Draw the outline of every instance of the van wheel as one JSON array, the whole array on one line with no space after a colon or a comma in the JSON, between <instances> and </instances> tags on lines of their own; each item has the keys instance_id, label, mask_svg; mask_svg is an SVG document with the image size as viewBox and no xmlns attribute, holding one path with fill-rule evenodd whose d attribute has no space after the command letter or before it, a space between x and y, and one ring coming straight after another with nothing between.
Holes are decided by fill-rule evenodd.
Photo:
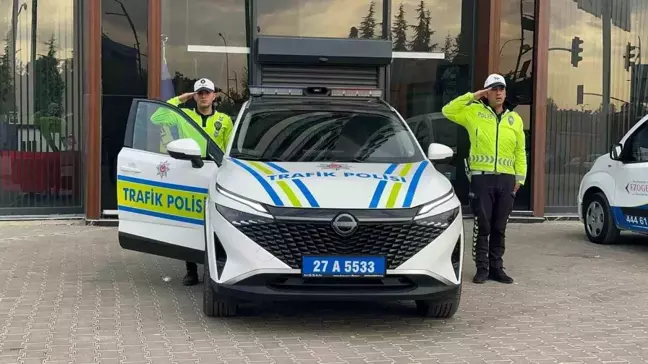
<instances>
[{"instance_id":1,"label":"van wheel","mask_svg":"<svg viewBox=\"0 0 648 364\"><path fill-rule=\"evenodd\" d=\"M419 315L431 318L452 318L458 310L461 298L462 289L462 285L460 285L455 297L451 299L441 301L431 300L419 300L415 301Z\"/></svg>"},{"instance_id":2,"label":"van wheel","mask_svg":"<svg viewBox=\"0 0 648 364\"><path fill-rule=\"evenodd\" d=\"M599 244L608 244L613 243L618 239L620 232L613 220L611 210L607 199L602 192L598 192L586 200L584 204L585 208L585 215L583 219L585 231L588 238L591 242Z\"/></svg>"},{"instance_id":3,"label":"van wheel","mask_svg":"<svg viewBox=\"0 0 648 364\"><path fill-rule=\"evenodd\" d=\"M217 294L212 287L211 283L208 258L207 255L207 251L205 251L204 269L203 288L203 311L206 316L211 317L232 317L237 315L238 308L238 304L232 301L219 299Z\"/></svg>"}]
</instances>

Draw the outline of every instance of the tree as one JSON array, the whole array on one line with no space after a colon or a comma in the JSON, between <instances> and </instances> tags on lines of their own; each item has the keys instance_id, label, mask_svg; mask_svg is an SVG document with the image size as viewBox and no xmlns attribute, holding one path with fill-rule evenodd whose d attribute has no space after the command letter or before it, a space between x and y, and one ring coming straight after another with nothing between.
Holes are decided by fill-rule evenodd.
<instances>
[{"instance_id":1,"label":"tree","mask_svg":"<svg viewBox=\"0 0 648 364\"><path fill-rule=\"evenodd\" d=\"M404 5L401 3L397 14L395 17L394 23L392 27L393 39L393 51L407 51L407 30L408 26L405 17Z\"/></svg>"},{"instance_id":2,"label":"tree","mask_svg":"<svg viewBox=\"0 0 648 364\"><path fill-rule=\"evenodd\" d=\"M11 118L8 115L15 110L14 101L15 103L13 84L13 77L11 70L10 50L9 49L10 39L9 34L5 40L4 54L0 58L0 80L2 80L0 83L0 115L7 115L7 119ZM0 118L1 121L4 118Z\"/></svg>"},{"instance_id":3,"label":"tree","mask_svg":"<svg viewBox=\"0 0 648 364\"><path fill-rule=\"evenodd\" d=\"M418 24L412 27L415 34L413 39L410 43L410 50L417 52L429 52L433 51L437 48L438 44L430 44L431 40L431 36L435 33L431 29L431 18L430 11L425 9L425 4L423 0L421 0L419 5L416 10L417 14Z\"/></svg>"},{"instance_id":4,"label":"tree","mask_svg":"<svg viewBox=\"0 0 648 364\"><path fill-rule=\"evenodd\" d=\"M33 66L35 79L34 82L35 94L34 98L35 104L35 109L39 111L46 111L50 112L55 110L59 113L62 111L62 105L63 95L65 87L65 83L58 69L59 62L56 56L56 45L54 35L45 43L48 48L47 54L42 56L36 60ZM50 104L55 104L59 108L52 108ZM61 116L58 114L48 116Z\"/></svg>"},{"instance_id":5,"label":"tree","mask_svg":"<svg viewBox=\"0 0 648 364\"><path fill-rule=\"evenodd\" d=\"M34 116L35 124L39 126L41 134L53 151L59 151L54 139L54 134L61 132L63 104L63 95L65 88L65 82L59 71L55 38L53 34L49 41L45 43L48 47L47 55L43 55L35 61L33 66L34 74L34 107L36 111Z\"/></svg>"},{"instance_id":6,"label":"tree","mask_svg":"<svg viewBox=\"0 0 648 364\"><path fill-rule=\"evenodd\" d=\"M446 60L450 61L451 63L456 55L455 50L456 52L456 45L455 45L452 37L448 34L445 39L443 49L442 47L442 52L445 53Z\"/></svg>"},{"instance_id":7,"label":"tree","mask_svg":"<svg viewBox=\"0 0 648 364\"><path fill-rule=\"evenodd\" d=\"M362 38L370 39L374 38L375 29L377 24L375 18L375 0L372 0L369 7L367 15L363 19L361 23L359 30L361 39Z\"/></svg>"}]
</instances>

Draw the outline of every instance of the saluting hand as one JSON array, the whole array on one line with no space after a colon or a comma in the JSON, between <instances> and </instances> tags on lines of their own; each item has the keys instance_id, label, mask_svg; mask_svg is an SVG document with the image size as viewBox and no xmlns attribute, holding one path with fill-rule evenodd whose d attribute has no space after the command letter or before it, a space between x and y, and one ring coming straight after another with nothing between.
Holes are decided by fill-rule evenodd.
<instances>
[{"instance_id":1,"label":"saluting hand","mask_svg":"<svg viewBox=\"0 0 648 364\"><path fill-rule=\"evenodd\" d=\"M490 92L490 88L486 88L488 89L484 89L474 92L474 99L476 100L480 100L483 96L484 98L489 90Z\"/></svg>"},{"instance_id":2,"label":"saluting hand","mask_svg":"<svg viewBox=\"0 0 648 364\"><path fill-rule=\"evenodd\" d=\"M184 103L191 99L195 94L195 92L188 92L190 93L185 93L179 96L179 100L183 103Z\"/></svg>"}]
</instances>

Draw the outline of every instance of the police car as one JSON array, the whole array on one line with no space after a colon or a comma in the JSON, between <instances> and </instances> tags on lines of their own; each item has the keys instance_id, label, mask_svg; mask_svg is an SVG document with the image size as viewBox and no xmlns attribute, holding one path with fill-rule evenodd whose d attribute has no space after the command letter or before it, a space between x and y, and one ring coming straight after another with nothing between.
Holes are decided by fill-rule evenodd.
<instances>
[{"instance_id":1,"label":"police car","mask_svg":"<svg viewBox=\"0 0 648 364\"><path fill-rule=\"evenodd\" d=\"M626 133L619 143L614 144L608 153L597 158L581 181L578 197L578 214L580 221L584 223L585 233L591 242L602 244L616 243L621 231L630 231L640 233L648 233L648 124L646 115Z\"/></svg>"},{"instance_id":2,"label":"police car","mask_svg":"<svg viewBox=\"0 0 648 364\"><path fill-rule=\"evenodd\" d=\"M430 143L426 154L399 113L382 99L381 90L314 87L250 87L251 98L244 104L235 121L233 134L225 151L221 151L201 129L197 128L206 142L201 144L153 124L150 120L152 114L163 108L195 126L177 107L155 100L134 100L130 113L124 146L118 157L119 242L123 248L181 260L204 263L203 305L206 316L235 316L241 303L262 301L333 300L412 300L421 314L428 317L450 318L457 312L461 296L464 236L460 203L449 181L432 163L443 163L453 156L453 151L445 145ZM166 146L160 143L160 133L171 140Z\"/></svg>"}]
</instances>

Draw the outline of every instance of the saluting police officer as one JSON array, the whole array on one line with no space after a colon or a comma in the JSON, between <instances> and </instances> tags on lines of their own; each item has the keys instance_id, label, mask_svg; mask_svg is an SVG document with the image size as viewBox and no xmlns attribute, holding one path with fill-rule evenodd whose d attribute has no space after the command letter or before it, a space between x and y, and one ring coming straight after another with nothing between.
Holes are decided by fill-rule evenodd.
<instances>
[{"instance_id":1,"label":"saluting police officer","mask_svg":"<svg viewBox=\"0 0 648 364\"><path fill-rule=\"evenodd\" d=\"M490 74L484 84L484 89L474 92L469 92L453 100L443 107L442 112L446 118L464 127L469 134L470 148L467 171L470 184L471 207L474 215L473 244L472 251L477 270L473 283L484 283L488 278L505 283L513 283L513 279L505 273L502 259L505 249L505 231L508 218L513 208L515 196L520 186L525 182L527 170L523 121L519 114L515 113L506 100L506 81L500 74Z\"/></svg>"},{"instance_id":2,"label":"saluting police officer","mask_svg":"<svg viewBox=\"0 0 648 364\"><path fill-rule=\"evenodd\" d=\"M177 106L185 103L192 98L196 101L197 106L193 109L187 108L181 108L192 120L206 132L222 151L224 152L232 133L233 125L231 118L226 114L217 111L214 107L214 103L217 93L214 84L210 79L202 78L194 83L194 91L167 100L168 103ZM159 125L170 126L175 126L180 134L180 138L198 138L197 142L201 145L205 143L202 137L194 132L193 126L189 125L181 118L174 117L175 115L167 110L163 109L159 109L151 118L152 122ZM183 285L194 285L199 283L197 268L197 264L193 262L186 262L186 267L187 273L183 280Z\"/></svg>"}]
</instances>

